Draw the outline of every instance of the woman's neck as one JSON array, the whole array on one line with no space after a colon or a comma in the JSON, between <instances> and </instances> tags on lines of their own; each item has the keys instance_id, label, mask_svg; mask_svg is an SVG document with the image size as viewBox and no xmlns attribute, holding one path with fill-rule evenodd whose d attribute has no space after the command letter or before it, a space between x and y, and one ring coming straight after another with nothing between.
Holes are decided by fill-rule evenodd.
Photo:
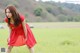
<instances>
[{"instance_id":1,"label":"woman's neck","mask_svg":"<svg viewBox=\"0 0 80 53\"><path fill-rule=\"evenodd\" d=\"M11 23L14 24L14 21L12 17L11 18Z\"/></svg>"}]
</instances>

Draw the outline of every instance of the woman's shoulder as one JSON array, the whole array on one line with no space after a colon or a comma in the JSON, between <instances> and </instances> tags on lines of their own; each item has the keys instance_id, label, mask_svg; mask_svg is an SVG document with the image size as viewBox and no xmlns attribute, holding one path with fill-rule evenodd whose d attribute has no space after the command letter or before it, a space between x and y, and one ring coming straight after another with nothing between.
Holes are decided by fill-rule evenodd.
<instances>
[{"instance_id":1,"label":"woman's shoulder","mask_svg":"<svg viewBox=\"0 0 80 53\"><path fill-rule=\"evenodd\" d=\"M24 15L20 14L19 13L21 21L24 21L25 17Z\"/></svg>"},{"instance_id":2,"label":"woman's shoulder","mask_svg":"<svg viewBox=\"0 0 80 53\"><path fill-rule=\"evenodd\" d=\"M26 17L22 14L19 14L21 18L25 18Z\"/></svg>"},{"instance_id":3,"label":"woman's shoulder","mask_svg":"<svg viewBox=\"0 0 80 53\"><path fill-rule=\"evenodd\" d=\"M6 16L4 19L5 22L8 22L8 18Z\"/></svg>"}]
</instances>

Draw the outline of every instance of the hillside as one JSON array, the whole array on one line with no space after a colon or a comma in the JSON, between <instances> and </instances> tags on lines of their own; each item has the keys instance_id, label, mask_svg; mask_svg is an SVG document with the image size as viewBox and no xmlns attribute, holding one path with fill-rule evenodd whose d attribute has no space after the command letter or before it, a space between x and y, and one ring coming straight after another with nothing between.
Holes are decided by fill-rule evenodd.
<instances>
[{"instance_id":1,"label":"hillside","mask_svg":"<svg viewBox=\"0 0 80 53\"><path fill-rule=\"evenodd\" d=\"M61 22L66 21L80 21L80 17L79 19L80 15L80 9L79 11L80 7L79 8L80 5L74 4L62 3L48 2L44 2L40 1L38 2L34 0L22 0L24 1L20 0L15 0L17 1L11 0L5 0L7 1L3 0L0 0L0 8L1 6L0 10L1 14L0 12L0 22L3 22L4 16L5 18L4 11L5 7L10 4L11 4L15 5L19 12L25 15L27 23L28 22L54 22L63 21ZM73 6L75 7L70 7Z\"/></svg>"}]
</instances>

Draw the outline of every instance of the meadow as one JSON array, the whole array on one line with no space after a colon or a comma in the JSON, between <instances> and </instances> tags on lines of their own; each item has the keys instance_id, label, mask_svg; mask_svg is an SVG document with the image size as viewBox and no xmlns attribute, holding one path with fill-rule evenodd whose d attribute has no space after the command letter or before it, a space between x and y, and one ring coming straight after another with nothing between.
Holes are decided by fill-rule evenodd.
<instances>
[{"instance_id":1,"label":"meadow","mask_svg":"<svg viewBox=\"0 0 80 53\"><path fill-rule=\"evenodd\" d=\"M54 23L55 22L51 23L28 23L34 26L35 27L30 30L32 30L35 37L37 41L37 43L34 48L35 48L35 53L80 53L80 23L78 22L71 22L69 23L65 22L57 23L58 22ZM0 47L8 48L7 47L7 38L9 34L8 28L7 27L3 29L0 29ZM25 46L15 47L13 48L11 53L29 53L29 51L26 46L25 44Z\"/></svg>"}]
</instances>

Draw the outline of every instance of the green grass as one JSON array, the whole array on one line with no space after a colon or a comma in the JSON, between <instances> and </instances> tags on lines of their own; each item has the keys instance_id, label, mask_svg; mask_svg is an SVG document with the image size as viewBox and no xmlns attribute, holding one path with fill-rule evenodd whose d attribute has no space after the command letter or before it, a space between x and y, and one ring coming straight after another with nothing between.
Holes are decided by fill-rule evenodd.
<instances>
[{"instance_id":1,"label":"green grass","mask_svg":"<svg viewBox=\"0 0 80 53\"><path fill-rule=\"evenodd\" d=\"M37 44L35 46L35 53L80 53L80 28L33 28L32 30L37 41ZM8 36L8 34L9 34L7 29L0 29L0 37L1 35L0 40L0 47L6 47L7 49L7 40L6 40ZM12 53L29 53L29 50L25 47L27 46L23 46L19 47L14 47L12 51Z\"/></svg>"},{"instance_id":2,"label":"green grass","mask_svg":"<svg viewBox=\"0 0 80 53\"><path fill-rule=\"evenodd\" d=\"M37 53L41 52L39 53L80 53L80 28L62 28L64 29L60 28L62 29L59 28L57 29L33 29L35 35L38 41L38 43L36 47L37 50L36 51ZM68 43L69 43L69 44L68 45Z\"/></svg>"}]
</instances>

